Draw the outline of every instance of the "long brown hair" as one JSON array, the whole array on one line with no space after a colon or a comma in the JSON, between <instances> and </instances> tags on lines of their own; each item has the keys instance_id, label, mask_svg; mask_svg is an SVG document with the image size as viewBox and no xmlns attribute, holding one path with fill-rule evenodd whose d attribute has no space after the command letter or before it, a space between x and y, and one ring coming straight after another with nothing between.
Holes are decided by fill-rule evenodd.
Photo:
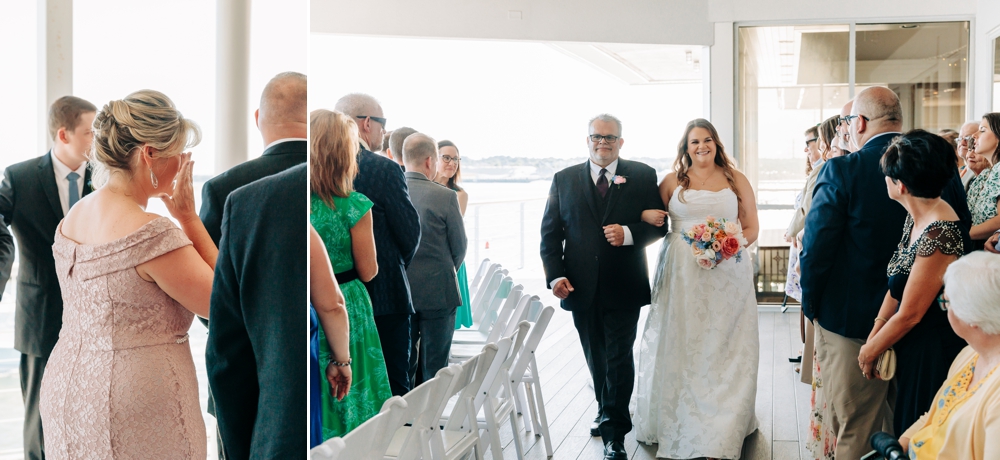
<instances>
[{"instance_id":1,"label":"long brown hair","mask_svg":"<svg viewBox=\"0 0 1000 460\"><path fill-rule=\"evenodd\" d=\"M836 135L836 129L839 123L839 115L835 115L830 117L821 123L818 128L819 135L823 140L826 146L826 150L824 151L822 156L824 160L829 160L833 147L833 142Z\"/></svg>"},{"instance_id":2,"label":"long brown hair","mask_svg":"<svg viewBox=\"0 0 1000 460\"><path fill-rule=\"evenodd\" d=\"M988 125L994 136L1000 139L1000 112L992 112L984 115L983 119L987 121ZM995 166L1000 162L1000 142L993 153L991 159L992 164Z\"/></svg>"},{"instance_id":3,"label":"long brown hair","mask_svg":"<svg viewBox=\"0 0 1000 460\"><path fill-rule=\"evenodd\" d=\"M352 118L339 112L319 109L310 113L310 179L311 191L330 207L334 208L333 197L346 198L353 190L353 182L358 170L356 157L359 149L359 138L357 124Z\"/></svg>"},{"instance_id":4,"label":"long brown hair","mask_svg":"<svg viewBox=\"0 0 1000 460\"><path fill-rule=\"evenodd\" d=\"M688 136L694 128L702 128L708 130L717 148L714 163L721 167L731 189L737 196L739 208L742 212L742 198L736 186L734 173L735 167L724 151L724 147L720 141L718 133L714 126L706 119L698 118L687 123L684 133L678 144L678 154L674 164L677 180L682 189L678 198L682 202L684 202L683 192L690 188L690 179L687 172L693 162L687 151Z\"/></svg>"}]
</instances>

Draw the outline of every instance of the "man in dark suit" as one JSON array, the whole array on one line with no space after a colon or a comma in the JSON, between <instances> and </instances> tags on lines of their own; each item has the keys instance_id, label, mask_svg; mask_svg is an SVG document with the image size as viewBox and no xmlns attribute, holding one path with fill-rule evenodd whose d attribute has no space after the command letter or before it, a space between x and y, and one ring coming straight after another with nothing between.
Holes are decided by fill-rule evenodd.
<instances>
[{"instance_id":1,"label":"man in dark suit","mask_svg":"<svg viewBox=\"0 0 1000 460\"><path fill-rule=\"evenodd\" d=\"M54 102L49 111L49 129L54 145L51 151L40 157L9 166L5 171L0 191L0 209L5 225L12 227L18 242L19 264L15 318L15 348L21 352L20 371L21 388L25 406L24 433L25 459L45 458L42 425L38 409L39 390L47 359L57 340L61 329L63 305L52 250L56 228L71 206L92 190L90 171L87 167L86 156L93 140L92 124L96 114L96 107L88 101L72 96L65 96ZM5 284L10 274L10 264L0 269L0 280Z\"/></svg>"},{"instance_id":2,"label":"man in dark suit","mask_svg":"<svg viewBox=\"0 0 1000 460\"><path fill-rule=\"evenodd\" d=\"M882 156L902 127L902 112L898 97L886 87L871 87L859 93L847 118L850 138L861 148L855 153L827 161L819 174L814 191L812 207L806 219L801 258L802 311L815 325L815 352L824 376L824 395L832 410L833 420L825 420L838 435L835 457L840 458L859 458L869 451L868 437L876 431L892 431L892 401L887 400L891 383L877 379L868 380L857 365L860 348L865 343L888 289L886 272L887 266L902 236L906 210L888 196L885 179L879 165ZM957 213L963 233L967 235L972 222L957 169L955 175L941 196Z\"/></svg>"},{"instance_id":3,"label":"man in dark suit","mask_svg":"<svg viewBox=\"0 0 1000 460\"><path fill-rule=\"evenodd\" d=\"M225 455L228 459L306 458L306 311L308 166L303 164L242 187L231 193L224 208L222 236L211 297L209 331L206 355L208 379L215 396L219 432L224 441Z\"/></svg>"},{"instance_id":4,"label":"man in dark suit","mask_svg":"<svg viewBox=\"0 0 1000 460\"><path fill-rule=\"evenodd\" d=\"M416 210L410 200L403 171L398 164L371 151L369 146L381 144L386 122L381 106L369 95L355 93L343 97L336 103L335 110L353 117L358 124L361 147L358 157L358 174L353 184L356 191L372 200L373 230L377 251L378 275L365 285L371 298L376 326L378 331L393 395L403 395L411 389L408 382L410 339L410 315L414 312L405 270L414 256L420 239L420 224Z\"/></svg>"},{"instance_id":5,"label":"man in dark suit","mask_svg":"<svg viewBox=\"0 0 1000 460\"><path fill-rule=\"evenodd\" d=\"M255 111L254 116L265 146L263 153L260 157L240 164L206 182L202 189L201 219L213 240L218 246L221 235L222 210L227 197L234 190L264 177L281 172L289 168L307 162L307 128L308 124L307 101L307 79L305 75L294 72L284 72L273 77L264 88L260 99L259 108Z\"/></svg>"},{"instance_id":6,"label":"man in dark suit","mask_svg":"<svg viewBox=\"0 0 1000 460\"><path fill-rule=\"evenodd\" d=\"M438 149L435 140L423 134L417 133L407 137L402 150L406 170L405 175L411 200L418 212L422 236L417 251L406 272L411 291L415 313L411 318L409 376L414 387L433 377L442 368L447 367L455 326L456 312L462 301L456 274L465 257L467 242L463 219L456 192L429 179L437 172Z\"/></svg>"},{"instance_id":7,"label":"man in dark suit","mask_svg":"<svg viewBox=\"0 0 1000 460\"><path fill-rule=\"evenodd\" d=\"M645 247L665 235L666 227L658 228L641 222L641 213L647 209L664 209L657 187L655 170L642 163L618 159L622 144L621 122L613 116L602 114L591 120L587 140L591 160L583 164L566 168L555 175L543 217L541 231L541 255L547 282L564 309L571 311L593 380L599 412L591 428L591 434L603 436L605 459L626 460L624 437L632 428L629 407L635 376L633 351L640 308L651 302Z\"/></svg>"}]
</instances>

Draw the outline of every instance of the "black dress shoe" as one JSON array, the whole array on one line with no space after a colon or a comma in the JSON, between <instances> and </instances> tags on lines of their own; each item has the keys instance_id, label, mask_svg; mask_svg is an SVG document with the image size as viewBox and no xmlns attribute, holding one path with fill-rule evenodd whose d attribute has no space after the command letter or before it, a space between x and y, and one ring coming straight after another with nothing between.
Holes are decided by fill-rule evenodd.
<instances>
[{"instance_id":1,"label":"black dress shoe","mask_svg":"<svg viewBox=\"0 0 1000 460\"><path fill-rule=\"evenodd\" d=\"M605 443L604 454L605 460L628 460L628 457L624 447L623 441L609 441Z\"/></svg>"},{"instance_id":2,"label":"black dress shoe","mask_svg":"<svg viewBox=\"0 0 1000 460\"><path fill-rule=\"evenodd\" d=\"M599 428L601 417L599 414L590 425L590 434L595 437L601 436Z\"/></svg>"}]
</instances>

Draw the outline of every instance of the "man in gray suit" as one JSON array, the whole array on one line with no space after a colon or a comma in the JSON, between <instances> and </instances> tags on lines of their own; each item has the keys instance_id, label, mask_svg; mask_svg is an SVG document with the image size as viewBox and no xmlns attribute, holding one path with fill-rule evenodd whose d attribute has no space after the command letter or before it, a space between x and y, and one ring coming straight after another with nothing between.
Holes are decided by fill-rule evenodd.
<instances>
[{"instance_id":1,"label":"man in gray suit","mask_svg":"<svg viewBox=\"0 0 1000 460\"><path fill-rule=\"evenodd\" d=\"M467 247L467 238L456 192L431 181L437 169L438 154L436 141L424 134L416 133L406 137L402 149L406 180L411 201L418 213L421 229L421 239L416 253L406 270L415 313L411 318L411 350L409 364L411 388L434 376L438 370L447 366L453 335L457 308L462 304L456 275L456 271L464 259Z\"/></svg>"}]
</instances>

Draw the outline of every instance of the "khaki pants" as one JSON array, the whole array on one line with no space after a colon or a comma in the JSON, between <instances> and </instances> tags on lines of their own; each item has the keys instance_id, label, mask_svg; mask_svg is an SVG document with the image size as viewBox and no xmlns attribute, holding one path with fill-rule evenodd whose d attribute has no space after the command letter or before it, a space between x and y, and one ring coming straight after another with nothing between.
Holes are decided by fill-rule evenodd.
<instances>
[{"instance_id":1,"label":"khaki pants","mask_svg":"<svg viewBox=\"0 0 1000 460\"><path fill-rule=\"evenodd\" d=\"M863 340L847 338L826 330L815 321L815 352L823 378L823 391L828 405L824 420L837 435L836 459L857 459L871 451L869 439L873 433L881 431L892 433L893 410L895 395L894 381L868 380L863 376L858 363L858 357Z\"/></svg>"}]
</instances>

